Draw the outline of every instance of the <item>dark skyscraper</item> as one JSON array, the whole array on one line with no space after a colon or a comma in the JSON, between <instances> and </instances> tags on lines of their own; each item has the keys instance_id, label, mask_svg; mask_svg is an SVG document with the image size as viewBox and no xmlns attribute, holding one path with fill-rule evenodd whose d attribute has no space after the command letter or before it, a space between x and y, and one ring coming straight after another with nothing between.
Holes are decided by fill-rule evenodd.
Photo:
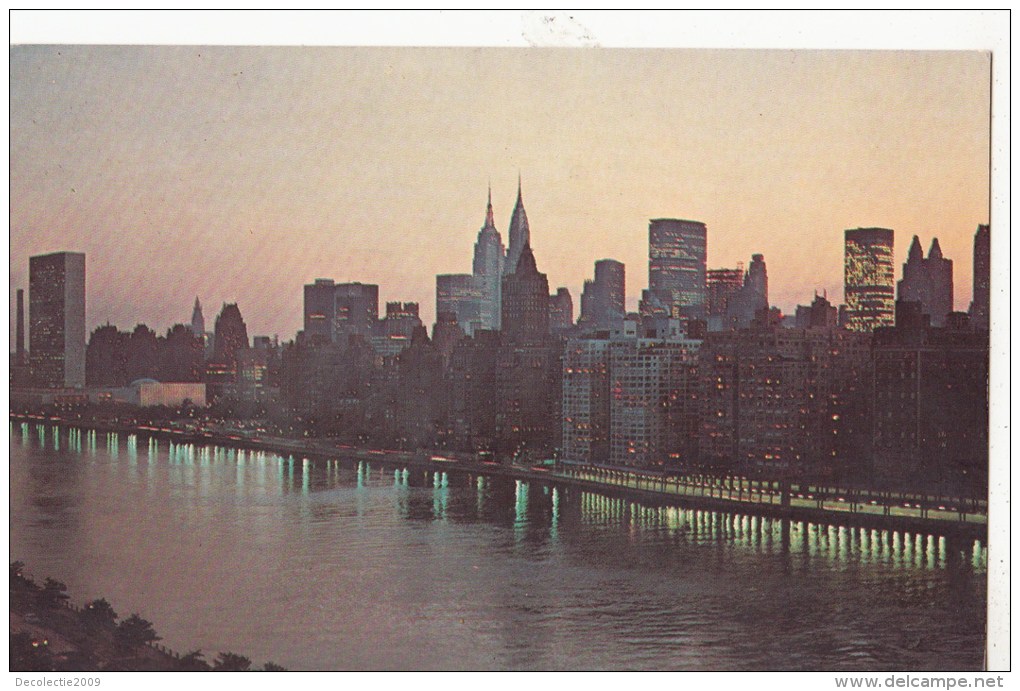
<instances>
[{"instance_id":1,"label":"dark skyscraper","mask_svg":"<svg viewBox=\"0 0 1020 691\"><path fill-rule=\"evenodd\" d=\"M953 264L951 260L943 258L937 238L933 240L927 259L923 258L920 242L918 236L914 236L908 255L908 260L903 266L903 279L898 283L897 300L921 303L921 313L928 315L932 326L940 327L945 325L946 315L953 311Z\"/></svg>"},{"instance_id":2,"label":"dark skyscraper","mask_svg":"<svg viewBox=\"0 0 1020 691\"><path fill-rule=\"evenodd\" d=\"M565 287L559 287L556 293L551 295L549 299L550 317L550 330L555 333L569 329L573 326L573 302L569 290Z\"/></svg>"},{"instance_id":3,"label":"dark skyscraper","mask_svg":"<svg viewBox=\"0 0 1020 691\"><path fill-rule=\"evenodd\" d=\"M336 287L334 281L330 279L316 279L314 283L304 286L304 316L303 327L305 339L327 342L333 339L335 324L336 296Z\"/></svg>"},{"instance_id":4,"label":"dark skyscraper","mask_svg":"<svg viewBox=\"0 0 1020 691\"><path fill-rule=\"evenodd\" d=\"M768 278L766 265L762 254L754 254L745 279L744 285L744 289L752 295L752 300L758 309L769 307L768 290Z\"/></svg>"},{"instance_id":5,"label":"dark skyscraper","mask_svg":"<svg viewBox=\"0 0 1020 691\"><path fill-rule=\"evenodd\" d=\"M50 388L81 387L85 386L85 254L61 251L60 253L30 257L29 311L30 331L29 353L33 385Z\"/></svg>"},{"instance_id":6,"label":"dark skyscraper","mask_svg":"<svg viewBox=\"0 0 1020 691\"><path fill-rule=\"evenodd\" d=\"M894 325L895 299L895 288L893 258L894 230L879 228L860 228L845 230L844 290L844 326L853 331L869 332L880 326L890 326Z\"/></svg>"},{"instance_id":7,"label":"dark skyscraper","mask_svg":"<svg viewBox=\"0 0 1020 691\"><path fill-rule=\"evenodd\" d=\"M767 268L762 254L754 254L750 265L744 276L741 288L728 298L725 323L728 328L748 328L758 313L769 308Z\"/></svg>"},{"instance_id":8,"label":"dark skyscraper","mask_svg":"<svg viewBox=\"0 0 1020 691\"><path fill-rule=\"evenodd\" d=\"M332 279L316 279L314 284L304 285L304 338L310 341L346 341L350 335L360 335L367 338L375 335L379 319L378 285L355 283L336 284Z\"/></svg>"},{"instance_id":9,"label":"dark skyscraper","mask_svg":"<svg viewBox=\"0 0 1020 691\"><path fill-rule=\"evenodd\" d=\"M479 320L481 328L495 330L500 329L501 307L501 284L506 258L501 236L495 228L490 187L489 191L485 223L479 232L474 251L473 266L473 273L478 282L481 293L479 308Z\"/></svg>"},{"instance_id":10,"label":"dark skyscraper","mask_svg":"<svg viewBox=\"0 0 1020 691\"><path fill-rule=\"evenodd\" d=\"M378 285L357 283L336 284L335 301L335 338L344 341L351 335L360 335L367 338L374 335L379 317Z\"/></svg>"},{"instance_id":11,"label":"dark skyscraper","mask_svg":"<svg viewBox=\"0 0 1020 691\"><path fill-rule=\"evenodd\" d=\"M524 245L516 271L506 276L503 281L502 292L502 331L511 340L517 342L542 342L549 333L549 292L547 275L539 272L530 245Z\"/></svg>"},{"instance_id":12,"label":"dark skyscraper","mask_svg":"<svg viewBox=\"0 0 1020 691\"><path fill-rule=\"evenodd\" d=\"M581 321L585 328L600 330L608 330L621 321L626 314L625 301L625 267L623 263L610 259L604 259L595 262L594 279L590 281L585 281L581 302Z\"/></svg>"},{"instance_id":13,"label":"dark skyscraper","mask_svg":"<svg viewBox=\"0 0 1020 691\"><path fill-rule=\"evenodd\" d=\"M704 317L706 302L707 227L702 222L674 219L652 219L649 226L649 289L670 311L673 316Z\"/></svg>"},{"instance_id":14,"label":"dark skyscraper","mask_svg":"<svg viewBox=\"0 0 1020 691\"><path fill-rule=\"evenodd\" d=\"M970 309L971 322L974 327L980 329L988 329L990 324L990 225L979 225L974 238L973 263L973 299Z\"/></svg>"},{"instance_id":15,"label":"dark skyscraper","mask_svg":"<svg viewBox=\"0 0 1020 691\"><path fill-rule=\"evenodd\" d=\"M508 234L509 243L506 260L504 267L504 274L510 274L516 272L517 264L525 248L530 246L530 229L522 198L521 182L519 177L518 194L511 218Z\"/></svg>"}]
</instances>

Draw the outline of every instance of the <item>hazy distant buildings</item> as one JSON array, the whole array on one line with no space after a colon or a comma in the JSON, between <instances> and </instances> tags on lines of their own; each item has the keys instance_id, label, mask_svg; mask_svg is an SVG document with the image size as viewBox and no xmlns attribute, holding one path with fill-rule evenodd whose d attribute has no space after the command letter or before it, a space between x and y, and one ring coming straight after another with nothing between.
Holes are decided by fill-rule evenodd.
<instances>
[{"instance_id":1,"label":"hazy distant buildings","mask_svg":"<svg viewBox=\"0 0 1020 691\"><path fill-rule=\"evenodd\" d=\"M570 329L573 325L573 302L572 297L569 291L566 287L559 287L555 294L550 295L549 300L550 328L551 333L561 333Z\"/></svg>"},{"instance_id":2,"label":"hazy distant buildings","mask_svg":"<svg viewBox=\"0 0 1020 691\"><path fill-rule=\"evenodd\" d=\"M485 223L479 232L474 250L473 265L473 273L478 284L478 289L481 293L478 308L478 320L481 329L496 330L500 329L501 311L501 283L505 268L506 258L502 239L494 224L490 187L489 191Z\"/></svg>"},{"instance_id":3,"label":"hazy distant buildings","mask_svg":"<svg viewBox=\"0 0 1020 691\"><path fill-rule=\"evenodd\" d=\"M798 305L795 314L795 328L802 329L835 329L838 325L838 308L830 303L825 295L819 296L816 292L813 302L808 306Z\"/></svg>"},{"instance_id":4,"label":"hazy distant buildings","mask_svg":"<svg viewBox=\"0 0 1020 691\"><path fill-rule=\"evenodd\" d=\"M932 326L940 327L945 324L947 315L953 311L953 261L943 258L937 238L933 239L927 259L923 257L919 238L915 235L909 250L907 262L903 266L903 278L898 284L897 299L901 301L920 302L922 313L928 315Z\"/></svg>"},{"instance_id":5,"label":"hazy distant buildings","mask_svg":"<svg viewBox=\"0 0 1020 691\"><path fill-rule=\"evenodd\" d=\"M706 315L709 329L715 331L723 329L728 304L733 295L739 291L744 283L744 270L741 262L736 269L724 268L708 270L706 281Z\"/></svg>"},{"instance_id":6,"label":"hazy distant buildings","mask_svg":"<svg viewBox=\"0 0 1020 691\"><path fill-rule=\"evenodd\" d=\"M612 259L603 259L595 262L594 279L585 281L581 301L580 323L586 330L609 330L619 325L626 313L625 278L625 267L623 263Z\"/></svg>"},{"instance_id":7,"label":"hazy distant buildings","mask_svg":"<svg viewBox=\"0 0 1020 691\"><path fill-rule=\"evenodd\" d=\"M893 256L894 230L878 228L859 228L845 231L844 284L844 297L845 307L843 317L844 325L852 331L869 332L880 326L892 326L894 322L895 300L895 290Z\"/></svg>"},{"instance_id":8,"label":"hazy distant buildings","mask_svg":"<svg viewBox=\"0 0 1020 691\"><path fill-rule=\"evenodd\" d=\"M970 308L971 325L978 329L988 329L990 324L990 289L991 285L990 260L990 225L979 225L974 238L973 261L973 299Z\"/></svg>"},{"instance_id":9,"label":"hazy distant buildings","mask_svg":"<svg viewBox=\"0 0 1020 691\"><path fill-rule=\"evenodd\" d=\"M472 274L441 274L436 276L436 314L448 313L455 315L457 323L466 335L472 335L476 329L489 328L483 325L482 309L491 309L491 305L486 304L488 300L486 282L489 277ZM491 318L486 317L491 323Z\"/></svg>"},{"instance_id":10,"label":"hazy distant buildings","mask_svg":"<svg viewBox=\"0 0 1020 691\"><path fill-rule=\"evenodd\" d=\"M759 313L769 309L767 268L762 254L754 254L749 267L743 278L743 283L739 289L730 294L726 302L726 306L724 323L726 327L739 329L749 327Z\"/></svg>"},{"instance_id":11,"label":"hazy distant buildings","mask_svg":"<svg viewBox=\"0 0 1020 691\"><path fill-rule=\"evenodd\" d=\"M674 219L652 219L649 226L649 289L670 312L672 316L704 318L706 304L707 227L702 222Z\"/></svg>"},{"instance_id":12,"label":"hazy distant buildings","mask_svg":"<svg viewBox=\"0 0 1020 691\"><path fill-rule=\"evenodd\" d=\"M49 388L80 388L85 386L85 254L59 251L59 253L30 257L29 310L29 353L32 382L34 386Z\"/></svg>"}]
</instances>

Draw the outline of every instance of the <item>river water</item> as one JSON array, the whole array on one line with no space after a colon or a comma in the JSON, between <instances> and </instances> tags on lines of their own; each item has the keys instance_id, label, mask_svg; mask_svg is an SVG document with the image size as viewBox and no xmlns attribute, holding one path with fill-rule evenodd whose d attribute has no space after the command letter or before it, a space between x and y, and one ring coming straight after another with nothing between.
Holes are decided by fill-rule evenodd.
<instances>
[{"instance_id":1,"label":"river water","mask_svg":"<svg viewBox=\"0 0 1020 691\"><path fill-rule=\"evenodd\" d=\"M10 559L23 561L37 581L49 575L65 582L75 603L105 596L123 618L136 611L152 622L166 645L183 653L200 648L209 660L225 650L299 670L459 669L858 670L979 669L983 664L987 553L978 543L951 550L941 538L797 524L719 513L642 506L589 493L458 473L429 473L347 460L319 461L214 447L170 446L166 441L14 423L10 426Z\"/></svg>"}]
</instances>

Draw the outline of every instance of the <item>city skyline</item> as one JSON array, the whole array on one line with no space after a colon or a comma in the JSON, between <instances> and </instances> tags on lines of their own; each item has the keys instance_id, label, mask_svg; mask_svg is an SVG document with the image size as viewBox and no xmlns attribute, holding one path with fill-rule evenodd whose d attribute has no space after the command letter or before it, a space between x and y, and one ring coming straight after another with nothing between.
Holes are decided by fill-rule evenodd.
<instances>
[{"instance_id":1,"label":"city skyline","mask_svg":"<svg viewBox=\"0 0 1020 691\"><path fill-rule=\"evenodd\" d=\"M320 278L380 285L380 301L417 301L425 324L434 322L435 276L469 272L491 178L495 226L507 243L518 175L522 176L532 249L553 290L566 285L576 306L596 260L611 258L627 266L627 309L634 310L647 281L649 219L690 218L707 224L707 269L730 268L757 253L769 264L770 302L790 314L817 292L842 297L844 230L877 225L896 231L894 264L902 265L913 234L927 245L937 236L945 257L954 261L954 309L966 310L970 302L974 229L988 221L989 55L984 53L779 51L391 49L16 46L11 51L11 293L26 286L29 255L74 250L88 255L88 331L107 321L125 329L143 321L159 333L187 320L197 294L212 319L222 303L237 302L252 333L291 338L302 325L302 287Z\"/></svg>"}]
</instances>

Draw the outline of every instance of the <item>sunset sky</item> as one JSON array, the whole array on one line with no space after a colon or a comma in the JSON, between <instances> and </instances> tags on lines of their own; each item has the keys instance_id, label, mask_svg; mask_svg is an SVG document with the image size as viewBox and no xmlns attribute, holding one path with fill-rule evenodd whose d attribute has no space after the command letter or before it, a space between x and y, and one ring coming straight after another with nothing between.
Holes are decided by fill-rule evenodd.
<instances>
[{"instance_id":1,"label":"sunset sky","mask_svg":"<svg viewBox=\"0 0 1020 691\"><path fill-rule=\"evenodd\" d=\"M301 325L302 285L321 277L380 284L380 300L419 301L425 323L434 321L436 273L468 273L490 181L497 225L505 241L520 172L538 268L573 295L576 319L582 284L598 258L624 261L631 309L647 284L648 220L661 217L694 219L708 224L708 268L731 267L761 252L768 266L770 301L787 313L826 290L832 303L842 300L843 230L874 225L894 229L897 280L913 234L919 235L926 253L934 235L954 265L955 309L966 310L971 299L972 241L977 225L989 222L990 56L980 52L905 52L439 48L129 47L12 45L10 56L10 288L28 288L28 256L65 249L87 253L87 330L108 321L126 330L143 321L159 333L189 318L197 294L210 329L223 302L238 302L250 333L292 338Z\"/></svg>"}]
</instances>

